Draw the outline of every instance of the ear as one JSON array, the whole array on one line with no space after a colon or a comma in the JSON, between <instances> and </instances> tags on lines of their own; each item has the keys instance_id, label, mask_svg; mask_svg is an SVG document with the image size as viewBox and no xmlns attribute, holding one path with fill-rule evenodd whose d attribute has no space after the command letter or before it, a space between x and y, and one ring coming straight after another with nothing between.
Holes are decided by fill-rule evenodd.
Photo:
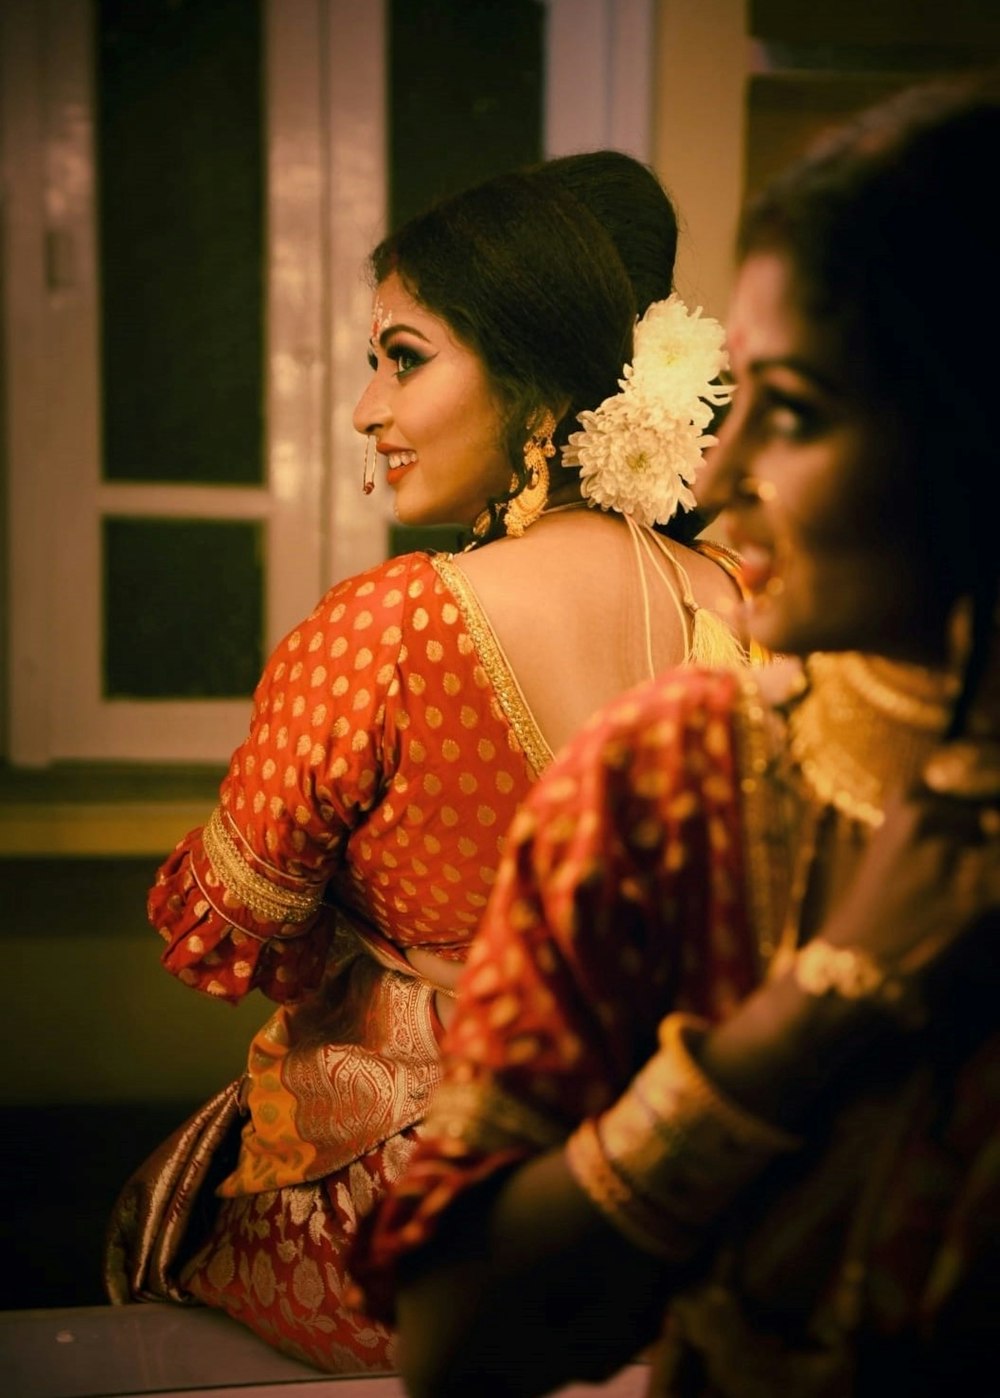
<instances>
[{"instance_id":1,"label":"ear","mask_svg":"<svg viewBox=\"0 0 1000 1398\"><path fill-rule=\"evenodd\" d=\"M529 419L526 425L528 433L532 435L553 436L569 409L570 405L570 398L566 397L553 404L543 404Z\"/></svg>"},{"instance_id":2,"label":"ear","mask_svg":"<svg viewBox=\"0 0 1000 1398\"><path fill-rule=\"evenodd\" d=\"M557 419L550 409L544 408L533 414L527 426L529 437L542 441L550 442L557 427Z\"/></svg>"}]
</instances>

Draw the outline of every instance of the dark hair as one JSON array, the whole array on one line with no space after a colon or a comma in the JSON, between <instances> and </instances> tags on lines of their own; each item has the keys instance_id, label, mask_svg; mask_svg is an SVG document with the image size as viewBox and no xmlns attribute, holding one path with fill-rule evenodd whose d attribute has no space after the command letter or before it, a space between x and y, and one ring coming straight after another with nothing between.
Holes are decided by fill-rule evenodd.
<instances>
[{"instance_id":1,"label":"dark hair","mask_svg":"<svg viewBox=\"0 0 1000 1398\"><path fill-rule=\"evenodd\" d=\"M529 426L543 408L569 404L554 437L560 447L575 428L578 414L617 392L623 365L631 359L634 321L652 301L670 295L677 235L676 217L670 199L651 169L622 152L604 150L563 157L496 177L440 201L386 238L371 254L370 269L376 283L395 271L419 303L446 321L456 336L482 359L503 413L503 444L519 483L525 479L522 449ZM495 537L506 496L490 503Z\"/></svg>"},{"instance_id":2,"label":"dark hair","mask_svg":"<svg viewBox=\"0 0 1000 1398\"><path fill-rule=\"evenodd\" d=\"M899 472L892 484L901 516L916 529L931 595L942 609L967 596L973 603L973 641L951 731L960 733L992 644L998 588L998 556L991 500L996 448L990 395L983 383L994 356L998 321L997 224L985 192L1000 144L1000 88L995 74L954 83L937 82L910 89L862 114L773 182L745 211L738 240L739 256L772 250L788 258L800 309L833 336L839 359L903 450L886 452L886 469Z\"/></svg>"}]
</instances>

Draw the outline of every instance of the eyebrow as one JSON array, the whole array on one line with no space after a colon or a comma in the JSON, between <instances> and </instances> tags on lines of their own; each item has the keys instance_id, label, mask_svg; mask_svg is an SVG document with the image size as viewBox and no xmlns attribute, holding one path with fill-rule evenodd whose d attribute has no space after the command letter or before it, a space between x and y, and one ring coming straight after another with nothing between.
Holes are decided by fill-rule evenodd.
<instances>
[{"instance_id":1,"label":"eyebrow","mask_svg":"<svg viewBox=\"0 0 1000 1398\"><path fill-rule=\"evenodd\" d=\"M842 396L845 391L844 387L820 371L810 362L793 355L766 357L751 360L747 367L755 376L773 369L787 369L806 379L823 391L834 396Z\"/></svg>"},{"instance_id":2,"label":"eyebrow","mask_svg":"<svg viewBox=\"0 0 1000 1398\"><path fill-rule=\"evenodd\" d=\"M414 327L407 324L394 322L384 328L378 338L378 343L383 349L393 335L401 332L411 334L425 343L430 343L428 337Z\"/></svg>"}]
</instances>

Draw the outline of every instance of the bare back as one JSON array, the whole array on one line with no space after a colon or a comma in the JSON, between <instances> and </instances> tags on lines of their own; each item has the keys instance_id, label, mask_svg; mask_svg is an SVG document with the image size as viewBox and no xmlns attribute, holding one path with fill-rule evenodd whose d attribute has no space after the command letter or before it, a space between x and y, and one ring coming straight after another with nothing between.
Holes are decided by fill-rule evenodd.
<instances>
[{"instance_id":1,"label":"bare back","mask_svg":"<svg viewBox=\"0 0 1000 1398\"><path fill-rule=\"evenodd\" d=\"M739 636L739 593L733 580L719 565L694 550L670 541L669 553L683 571L680 576L668 557L657 561L621 516L585 508L543 516L521 539L504 539L455 559L476 592L541 733L554 752L603 704L661 669L684 662L690 655L692 618L680 600L685 574L695 603L723 618Z\"/></svg>"}]
</instances>

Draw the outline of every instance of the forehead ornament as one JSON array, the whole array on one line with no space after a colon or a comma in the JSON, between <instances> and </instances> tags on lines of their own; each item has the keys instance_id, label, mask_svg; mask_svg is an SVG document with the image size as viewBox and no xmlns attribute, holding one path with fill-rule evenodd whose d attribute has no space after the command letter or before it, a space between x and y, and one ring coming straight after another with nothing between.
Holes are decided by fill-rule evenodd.
<instances>
[{"instance_id":1,"label":"forehead ornament","mask_svg":"<svg viewBox=\"0 0 1000 1398\"><path fill-rule=\"evenodd\" d=\"M376 296L373 306L371 333L370 337L372 342L377 342L384 331L392 322L392 311L386 311L380 298Z\"/></svg>"}]
</instances>

